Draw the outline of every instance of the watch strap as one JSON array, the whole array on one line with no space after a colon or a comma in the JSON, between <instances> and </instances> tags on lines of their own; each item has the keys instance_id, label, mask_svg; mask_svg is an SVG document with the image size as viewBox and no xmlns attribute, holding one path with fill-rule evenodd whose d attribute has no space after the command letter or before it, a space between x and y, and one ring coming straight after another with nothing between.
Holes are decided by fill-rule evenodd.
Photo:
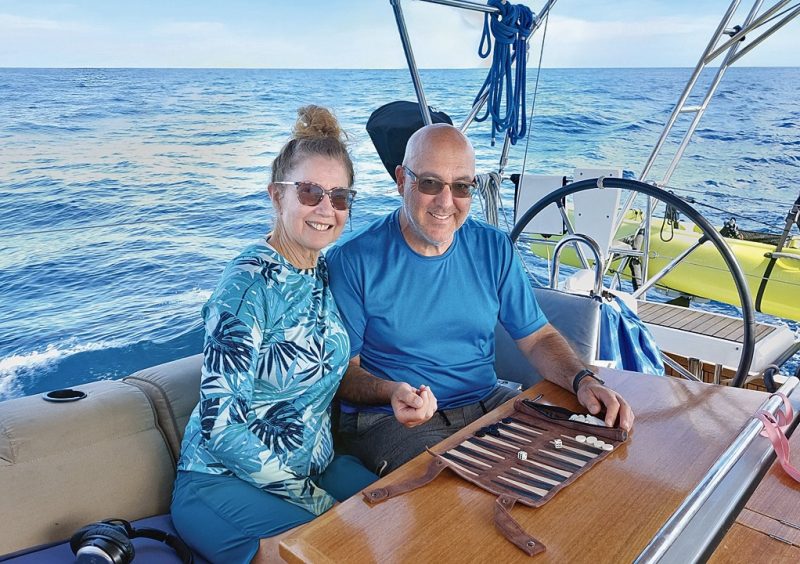
<instances>
[{"instance_id":1,"label":"watch strap","mask_svg":"<svg viewBox=\"0 0 800 564\"><path fill-rule=\"evenodd\" d=\"M575 394L577 395L580 383L583 379L587 377L591 377L598 381L601 384L605 384L605 382L589 369L583 369L574 376L572 383L572 387Z\"/></svg>"}]
</instances>

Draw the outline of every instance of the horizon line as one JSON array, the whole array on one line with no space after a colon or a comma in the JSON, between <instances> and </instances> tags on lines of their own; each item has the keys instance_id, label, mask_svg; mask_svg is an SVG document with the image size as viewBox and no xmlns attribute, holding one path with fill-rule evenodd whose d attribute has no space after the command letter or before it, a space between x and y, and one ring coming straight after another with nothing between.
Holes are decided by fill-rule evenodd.
<instances>
[{"instance_id":1,"label":"horizon line","mask_svg":"<svg viewBox=\"0 0 800 564\"><path fill-rule=\"evenodd\" d=\"M217 67L186 66L182 67L154 66L49 66L23 66L0 66L0 70L12 69L17 70L96 70L100 69L109 70L260 70L345 71L408 71L408 67L268 67L237 67L233 66ZM542 67L542 70L591 70L598 69L602 70L669 69L691 69L695 66L594 66L590 67L574 66L567 67ZM462 67L454 68L432 67L420 67L420 71L454 71L477 70L488 70L488 66ZM753 65L751 66L739 66L734 68L751 69L759 68L772 69L789 69L800 68L800 65L793 66L783 65ZM705 68L716 69L720 67L710 65ZM535 67L528 67L528 69L535 69Z\"/></svg>"}]
</instances>

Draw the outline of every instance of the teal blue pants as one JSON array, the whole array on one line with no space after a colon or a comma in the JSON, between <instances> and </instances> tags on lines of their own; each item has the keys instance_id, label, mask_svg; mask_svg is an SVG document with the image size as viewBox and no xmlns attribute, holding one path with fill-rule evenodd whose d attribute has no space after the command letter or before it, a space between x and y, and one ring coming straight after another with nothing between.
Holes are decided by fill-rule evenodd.
<instances>
[{"instance_id":1,"label":"teal blue pants","mask_svg":"<svg viewBox=\"0 0 800 564\"><path fill-rule=\"evenodd\" d=\"M249 563L258 550L260 539L271 537L314 519L315 515L285 500L251 485L236 477L180 471L175 482L171 510L172 520L179 535L195 551L213 563ZM315 483L341 502L376 481L377 476L367 470L355 457L337 454L324 472L314 479Z\"/></svg>"}]
</instances>

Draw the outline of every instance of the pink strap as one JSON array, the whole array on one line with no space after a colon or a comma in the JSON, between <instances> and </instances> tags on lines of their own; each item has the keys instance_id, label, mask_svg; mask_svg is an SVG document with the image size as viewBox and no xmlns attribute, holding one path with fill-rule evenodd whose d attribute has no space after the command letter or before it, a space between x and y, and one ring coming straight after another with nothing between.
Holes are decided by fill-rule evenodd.
<instances>
[{"instance_id":1,"label":"pink strap","mask_svg":"<svg viewBox=\"0 0 800 564\"><path fill-rule=\"evenodd\" d=\"M781 393L775 394L783 399L783 410L779 409L774 417L771 413L764 410L759 410L756 415L763 422L764 430L761 434L769 439L776 453L779 462L786 473L795 480L800 482L800 472L790 463L790 450L788 440L785 435L785 431L793 417L793 411L790 403L787 397Z\"/></svg>"},{"instance_id":2,"label":"pink strap","mask_svg":"<svg viewBox=\"0 0 800 564\"><path fill-rule=\"evenodd\" d=\"M777 417L777 421L780 427L781 431L785 432L793 417L793 409L786 395L781 392L775 392L770 397L776 396L781 398L783 403L783 410L779 409L776 413ZM764 437L768 437L766 429L759 434Z\"/></svg>"}]
</instances>

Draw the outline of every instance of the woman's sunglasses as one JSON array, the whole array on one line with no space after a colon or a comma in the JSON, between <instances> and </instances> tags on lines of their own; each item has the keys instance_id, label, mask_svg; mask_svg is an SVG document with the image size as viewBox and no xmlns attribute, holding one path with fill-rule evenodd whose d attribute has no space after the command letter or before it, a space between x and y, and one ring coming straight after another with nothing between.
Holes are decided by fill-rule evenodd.
<instances>
[{"instance_id":1,"label":"woman's sunglasses","mask_svg":"<svg viewBox=\"0 0 800 564\"><path fill-rule=\"evenodd\" d=\"M312 207L318 205L326 194L328 196L333 208L340 211L350 210L357 191L348 188L336 187L328 190L313 182L301 181L292 182L290 181L277 181L273 184L292 185L296 187L296 192L298 200L301 204Z\"/></svg>"}]
</instances>

